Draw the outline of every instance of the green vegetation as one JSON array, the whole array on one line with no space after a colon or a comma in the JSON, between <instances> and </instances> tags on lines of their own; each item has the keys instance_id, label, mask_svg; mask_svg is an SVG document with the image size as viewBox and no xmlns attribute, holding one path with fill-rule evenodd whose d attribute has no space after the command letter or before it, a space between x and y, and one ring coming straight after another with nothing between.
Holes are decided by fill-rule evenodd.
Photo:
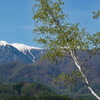
<instances>
[{"instance_id":1,"label":"green vegetation","mask_svg":"<svg viewBox=\"0 0 100 100\"><path fill-rule=\"evenodd\" d=\"M83 96L90 93L84 83L79 83L75 86L74 86L72 91L71 92L68 85L68 87L64 87L60 85L60 87L55 84L52 86L51 87L51 83L54 79L53 78L58 76L59 74L60 73L64 71L68 73L68 72L72 72L74 70L73 67L74 66L75 66L71 60L67 58L66 58L64 63L56 65L56 63L52 63L54 64L43 62L45 63L36 62L35 65L29 65L22 63L18 62L14 62L7 64L1 64L0 67L0 80L1 84L0 86L3 84L1 83L9 84L21 82L21 81L26 82L35 82L43 84L50 87L54 89L52 90L59 94L66 95L67 95L74 98L75 97L85 97ZM91 85L97 93L100 93L100 80L97 78L100 77L100 72L98 73L94 70L93 69L89 69L89 71L87 70L88 71L86 75L88 76L88 79L92 81ZM31 90L31 85L29 86L27 86L22 89L21 89L21 93L23 93L27 95L29 95L30 92L27 92ZM23 84L21 84L19 89L16 90L16 93L20 95L18 92L20 92L20 88L22 87ZM8 88L10 89L6 90L13 94L12 89L13 88ZM14 89L18 87L16 85L12 87L14 88ZM97 55L94 59L97 61ZM41 95L44 93L42 92L38 93ZM98 67L96 67L97 69L97 71L99 71ZM90 98L90 95L87 95L87 97L89 96ZM5 87L7 89L8 87L9 86ZM99 62L98 65L99 67ZM21 70L16 70L19 69ZM0 87L1 88L2 90L2 87ZM23 65L23 69L22 67ZM67 65L67 69L66 67ZM17 74L14 74L15 73ZM53 75L55 76L52 76ZM33 86L34 88L34 85Z\"/></svg>"},{"instance_id":2,"label":"green vegetation","mask_svg":"<svg viewBox=\"0 0 100 100\"><path fill-rule=\"evenodd\" d=\"M3 99L4 100L74 100L69 98L70 97L64 96L66 97L60 96L59 96L55 95L57 96L53 95L52 96L48 96L38 97L38 98L34 96L14 96Z\"/></svg>"},{"instance_id":3,"label":"green vegetation","mask_svg":"<svg viewBox=\"0 0 100 100\"><path fill-rule=\"evenodd\" d=\"M100 98L95 92L92 88L88 80L88 79L84 73L83 68L86 62L92 58L92 56L96 54L97 52L99 56L100 54L100 53L98 53L98 49L100 45L100 32L98 32L92 35L89 33L85 32L85 28L80 29L79 24L76 23L76 24L69 23L67 19L67 16L64 14L63 9L64 2L61 1L63 0L55 0L57 1L49 0L35 0L36 3L35 3L33 12L34 14L33 18L36 23L34 30L33 29L35 39L37 42L43 44L46 50L47 50L46 55L43 56L43 59L49 59L52 63L55 61L59 61L65 58L67 54L71 58L72 58L78 70L78 72L75 72L69 75L70 74L63 73L58 77L57 81L60 82L64 81L66 85L66 83L72 84L72 86L78 82L76 81L81 79L80 78L83 80L88 89L91 93L96 99L100 100ZM93 12L94 16L94 18L98 18L100 14L100 11L96 12L98 13ZM82 58L84 58L83 60L81 59L77 51L79 50L83 51L82 55L81 53ZM84 52L84 51L88 51L89 53L88 57L86 57L86 55ZM77 77L76 75L77 73Z\"/></svg>"},{"instance_id":4,"label":"green vegetation","mask_svg":"<svg viewBox=\"0 0 100 100\"><path fill-rule=\"evenodd\" d=\"M75 97L71 96L69 97L65 95L61 95L54 92L47 87L43 85L35 83L29 83L19 82L21 83L13 84L8 85L10 84L0 84L0 100L73 100L73 98L77 100L96 100L90 95L76 95Z\"/></svg>"},{"instance_id":5,"label":"green vegetation","mask_svg":"<svg viewBox=\"0 0 100 100\"><path fill-rule=\"evenodd\" d=\"M21 83L23 82L15 84L10 85L2 84L0 86L0 100L72 100L72 99L66 96L62 96L57 94L54 92L53 92L47 87L43 85L35 83Z\"/></svg>"},{"instance_id":6,"label":"green vegetation","mask_svg":"<svg viewBox=\"0 0 100 100\"><path fill-rule=\"evenodd\" d=\"M94 12L93 10L92 14L93 12L93 18L96 19L100 17L100 10L96 11L98 12Z\"/></svg>"}]
</instances>

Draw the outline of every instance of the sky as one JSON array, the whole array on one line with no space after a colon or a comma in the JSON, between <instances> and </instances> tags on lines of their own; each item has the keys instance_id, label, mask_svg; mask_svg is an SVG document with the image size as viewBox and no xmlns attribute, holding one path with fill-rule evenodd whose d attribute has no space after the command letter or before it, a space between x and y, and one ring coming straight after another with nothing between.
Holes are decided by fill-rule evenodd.
<instances>
[{"instance_id":1,"label":"sky","mask_svg":"<svg viewBox=\"0 0 100 100\"><path fill-rule=\"evenodd\" d=\"M32 30L34 29L34 20L32 19L33 15L33 13L32 8L35 2L35 0L0 0L0 41L3 40L9 43L22 43L30 46L41 47L41 45L36 43L33 39L33 34ZM87 32L90 32L92 34L97 32L100 31L100 19L96 20L95 21L92 17L92 11L98 11L96 10L100 9L100 0L63 0L65 4L64 5L64 12L69 15L68 20L68 21L72 23L80 23L81 28L82 27L85 27Z\"/></svg>"}]
</instances>

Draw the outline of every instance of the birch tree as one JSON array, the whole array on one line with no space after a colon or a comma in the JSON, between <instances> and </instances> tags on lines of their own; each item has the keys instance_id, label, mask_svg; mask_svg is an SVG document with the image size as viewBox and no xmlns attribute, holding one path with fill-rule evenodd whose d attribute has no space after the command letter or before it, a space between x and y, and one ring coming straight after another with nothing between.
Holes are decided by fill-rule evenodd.
<instances>
[{"instance_id":1,"label":"birch tree","mask_svg":"<svg viewBox=\"0 0 100 100\"><path fill-rule=\"evenodd\" d=\"M73 24L68 22L67 19L67 15L63 12L63 8L64 2L63 2L60 0L53 1L51 0L38 0L34 1L36 2L34 6L33 7L33 11L34 15L33 18L36 22L35 28L33 31L34 36L36 41L39 43L44 44L44 48L47 50L46 55L43 56L53 62L55 61L59 61L57 60L62 59L68 55L72 58L75 64L81 75L83 80L87 87L90 91L93 96L94 96L99 100L100 100L100 98L90 86L90 85L87 78L84 73L83 74L82 67L83 67L85 62L89 60L93 54L94 54L97 52L98 48L100 45L100 32L97 33L92 35L88 33L86 33L84 28L79 29L79 24ZM85 57L84 61L80 61L80 60L76 52L77 52L78 48L79 49L83 51L91 51L92 55L90 55L86 58Z\"/></svg>"}]
</instances>

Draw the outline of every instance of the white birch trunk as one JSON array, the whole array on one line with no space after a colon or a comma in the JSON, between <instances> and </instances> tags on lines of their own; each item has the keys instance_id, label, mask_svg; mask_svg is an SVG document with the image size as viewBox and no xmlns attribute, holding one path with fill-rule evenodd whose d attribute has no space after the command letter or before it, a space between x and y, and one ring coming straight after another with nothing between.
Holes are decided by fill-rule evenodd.
<instances>
[{"instance_id":1,"label":"white birch trunk","mask_svg":"<svg viewBox=\"0 0 100 100\"><path fill-rule=\"evenodd\" d=\"M74 51L70 50L71 55L74 61L74 62L81 74L84 79L84 81L86 84L88 88L92 94L94 96L99 100L100 100L100 98L93 90L90 86L88 81L85 75L82 71L81 67L75 55Z\"/></svg>"},{"instance_id":2,"label":"white birch trunk","mask_svg":"<svg viewBox=\"0 0 100 100\"><path fill-rule=\"evenodd\" d=\"M71 55L75 63L75 64L80 72L83 78L84 78L84 82L85 82L88 88L92 94L93 95L99 100L100 100L100 97L94 92L90 86L88 81L85 75L82 71L81 67L76 57L74 52L71 50L70 51ZM59 22L60 21L54 20L57 18L54 18L54 16L50 13L52 12L48 12L51 18L52 16L53 19L56 26L57 24L59 32L60 30L60 28L59 27L61 26ZM66 37L64 35L62 34L64 37ZM47 9L48 9L48 8L47 7ZM66 39L67 38L65 38L65 39ZM69 45L69 47L70 47L70 46Z\"/></svg>"}]
</instances>

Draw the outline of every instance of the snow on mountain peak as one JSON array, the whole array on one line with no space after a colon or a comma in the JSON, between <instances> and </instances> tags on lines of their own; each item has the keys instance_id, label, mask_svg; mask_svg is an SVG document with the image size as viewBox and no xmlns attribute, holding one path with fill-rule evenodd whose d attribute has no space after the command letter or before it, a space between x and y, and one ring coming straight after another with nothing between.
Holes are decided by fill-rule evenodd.
<instances>
[{"instance_id":1,"label":"snow on mountain peak","mask_svg":"<svg viewBox=\"0 0 100 100\"><path fill-rule=\"evenodd\" d=\"M0 46L3 46L3 50L5 46L8 45L9 47L12 46L27 56L34 62L36 61L34 61L35 57L31 50L33 49L36 50L40 50L41 52L42 49L38 47L33 47L23 44L18 43L14 43L10 44L2 40L1 42L0 40Z\"/></svg>"},{"instance_id":2,"label":"snow on mountain peak","mask_svg":"<svg viewBox=\"0 0 100 100\"><path fill-rule=\"evenodd\" d=\"M14 43L10 45L12 45L13 46L18 49L18 50L23 52L27 50L36 49L40 49L42 48L28 46L24 44Z\"/></svg>"},{"instance_id":3,"label":"snow on mountain peak","mask_svg":"<svg viewBox=\"0 0 100 100\"><path fill-rule=\"evenodd\" d=\"M18 43L14 43L10 44L3 40L1 41L0 42L1 47L3 44L3 46L8 45L10 45L14 47L20 51L25 52L23 51L34 49L40 49L41 51L41 48L37 47L33 47L23 44Z\"/></svg>"},{"instance_id":4,"label":"snow on mountain peak","mask_svg":"<svg viewBox=\"0 0 100 100\"><path fill-rule=\"evenodd\" d=\"M16 48L20 51L24 53L26 55L27 50L28 51L32 57L33 58L32 61L35 62L34 60L35 58L33 54L31 53L31 49L42 49L37 47L32 47L22 44L16 43L15 43L11 44L11 45Z\"/></svg>"},{"instance_id":5,"label":"snow on mountain peak","mask_svg":"<svg viewBox=\"0 0 100 100\"><path fill-rule=\"evenodd\" d=\"M1 42L0 40L0 46L1 46L4 45L2 46L8 45L8 43L2 40Z\"/></svg>"}]
</instances>

